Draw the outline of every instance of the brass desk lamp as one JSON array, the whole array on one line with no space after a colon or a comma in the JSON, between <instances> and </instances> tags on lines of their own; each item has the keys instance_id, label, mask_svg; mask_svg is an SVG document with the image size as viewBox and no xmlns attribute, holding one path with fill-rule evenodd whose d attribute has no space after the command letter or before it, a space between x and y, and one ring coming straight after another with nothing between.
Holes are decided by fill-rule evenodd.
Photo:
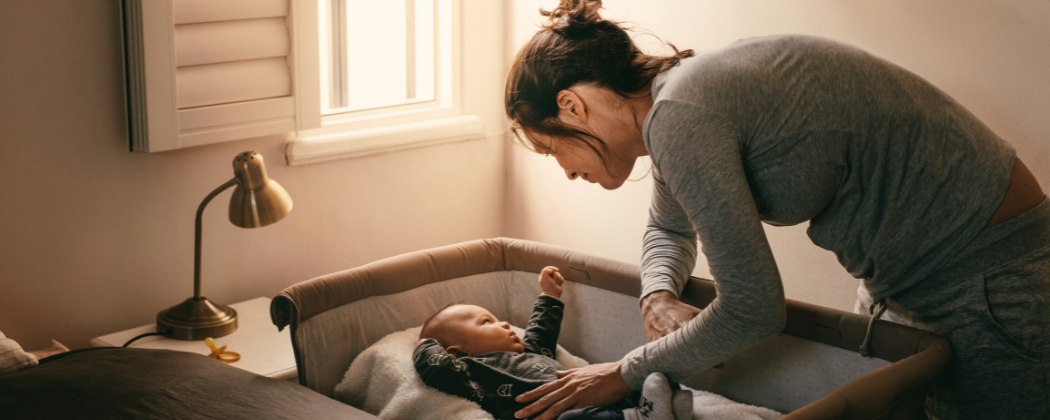
<instances>
[{"instance_id":1,"label":"brass desk lamp","mask_svg":"<svg viewBox=\"0 0 1050 420\"><path fill-rule=\"evenodd\" d=\"M200 205L196 213L195 246L194 296L175 306L160 312L157 317L157 332L165 332L170 329L170 338L182 340L202 340L208 337L218 338L233 333L237 328L236 310L213 302L200 295L201 283L200 276L202 215L206 206L217 194L233 186L237 186L232 194L229 209L229 219L234 225L244 228L254 228L266 226L281 220L291 211L293 203L286 191L277 183L267 177L262 156L253 151L238 154L233 161L235 177L211 192Z\"/></svg>"}]
</instances>

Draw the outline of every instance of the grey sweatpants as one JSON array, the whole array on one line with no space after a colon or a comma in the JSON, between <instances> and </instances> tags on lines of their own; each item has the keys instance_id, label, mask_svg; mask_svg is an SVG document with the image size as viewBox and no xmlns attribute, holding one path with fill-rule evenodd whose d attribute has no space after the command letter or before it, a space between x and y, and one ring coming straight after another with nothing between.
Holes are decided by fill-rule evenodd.
<instances>
[{"instance_id":1,"label":"grey sweatpants","mask_svg":"<svg viewBox=\"0 0 1050 420\"><path fill-rule=\"evenodd\" d=\"M1050 200L1045 199L1037 207L1000 225L985 230L944 268L915 286L886 300L887 311L881 319L897 322L935 333L949 340L953 346L952 358L944 373L938 378L927 397L926 410L931 419L1050 419L1050 272ZM866 314L871 301L861 286L858 307Z\"/></svg>"}]
</instances>

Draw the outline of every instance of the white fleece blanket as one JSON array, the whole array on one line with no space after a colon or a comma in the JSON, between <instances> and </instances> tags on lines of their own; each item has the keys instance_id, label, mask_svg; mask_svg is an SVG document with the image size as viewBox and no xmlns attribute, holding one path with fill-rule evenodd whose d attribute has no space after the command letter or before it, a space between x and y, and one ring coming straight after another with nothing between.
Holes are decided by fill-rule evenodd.
<instances>
[{"instance_id":1,"label":"white fleece blanket","mask_svg":"<svg viewBox=\"0 0 1050 420\"><path fill-rule=\"evenodd\" d=\"M413 365L412 357L421 327L415 327L403 331L391 333L362 352L354 361L339 384L334 389L334 398L363 410L386 420L441 420L452 419L475 420L493 420L492 416L480 408L476 403L429 388L422 382ZM741 404L709 392L694 390L694 419L745 420L778 420L782 415L770 409ZM558 345L555 359L568 369L586 366L588 362L574 356ZM512 327L519 336L525 336L519 327Z\"/></svg>"}]
</instances>

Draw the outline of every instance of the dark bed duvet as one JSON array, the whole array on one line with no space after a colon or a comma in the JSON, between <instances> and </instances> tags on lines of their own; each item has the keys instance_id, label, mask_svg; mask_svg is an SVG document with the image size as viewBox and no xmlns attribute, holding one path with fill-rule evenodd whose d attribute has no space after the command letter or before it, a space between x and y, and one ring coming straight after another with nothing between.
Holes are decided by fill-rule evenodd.
<instances>
[{"instance_id":1,"label":"dark bed duvet","mask_svg":"<svg viewBox=\"0 0 1050 420\"><path fill-rule=\"evenodd\" d=\"M164 350L125 348L92 348L56 355L42 360L39 366L0 377L0 419L335 419L375 419L360 410L331 399L292 382L263 377L197 354Z\"/></svg>"}]
</instances>

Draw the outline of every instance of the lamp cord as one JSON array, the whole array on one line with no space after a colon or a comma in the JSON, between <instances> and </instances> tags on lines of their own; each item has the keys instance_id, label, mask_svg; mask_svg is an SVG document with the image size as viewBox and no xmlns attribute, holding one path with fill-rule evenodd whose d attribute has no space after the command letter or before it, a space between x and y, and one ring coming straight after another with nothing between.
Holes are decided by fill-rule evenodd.
<instances>
[{"instance_id":1,"label":"lamp cord","mask_svg":"<svg viewBox=\"0 0 1050 420\"><path fill-rule=\"evenodd\" d=\"M170 336L173 330L172 328L168 328L165 332L154 332L141 334L131 339L122 346L123 348L127 347L135 341L148 336L152 336L156 335L161 336L166 336L164 337Z\"/></svg>"}]
</instances>

